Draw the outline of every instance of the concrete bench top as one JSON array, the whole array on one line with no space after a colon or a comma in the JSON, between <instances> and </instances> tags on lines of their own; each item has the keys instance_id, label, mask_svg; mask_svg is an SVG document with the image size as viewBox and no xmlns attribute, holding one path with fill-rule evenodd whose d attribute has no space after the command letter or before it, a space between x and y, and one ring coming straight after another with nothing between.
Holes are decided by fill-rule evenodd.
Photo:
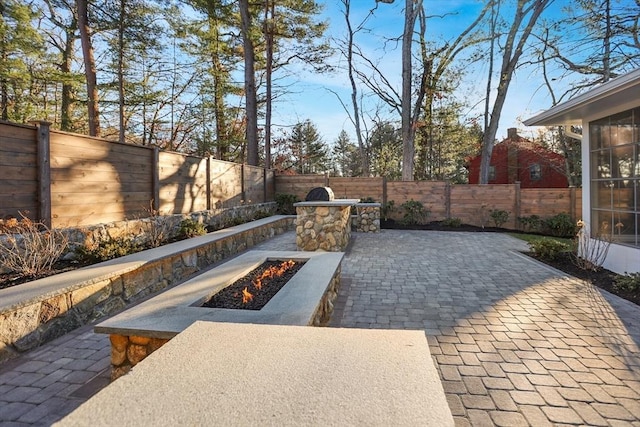
<instances>
[{"instance_id":1,"label":"concrete bench top","mask_svg":"<svg viewBox=\"0 0 640 427\"><path fill-rule=\"evenodd\" d=\"M0 290L0 312L11 311L55 296L64 293L134 270L146 264L186 250L211 243L248 230L280 220L286 216L276 215L209 233L205 235L184 240L114 259L71 271Z\"/></svg>"},{"instance_id":2,"label":"concrete bench top","mask_svg":"<svg viewBox=\"0 0 640 427\"><path fill-rule=\"evenodd\" d=\"M140 363L129 373L109 385L57 424L61 426L91 425L102 426L118 424L166 426L185 425L266 425L289 426L314 425L351 425L384 426L393 425L450 426L454 425L437 372L432 361L424 331L344 329L267 325L197 322Z\"/></svg>"},{"instance_id":3,"label":"concrete bench top","mask_svg":"<svg viewBox=\"0 0 640 427\"><path fill-rule=\"evenodd\" d=\"M270 251L251 250L212 269L207 270L185 282L125 311L107 319L97 325L94 330L98 333L142 336L152 338L171 339L198 320L218 322L293 325L308 325L332 277L340 266L344 253L334 252ZM202 303L209 297L266 261L268 259L286 260L291 259L303 259L307 262L294 277L260 310L244 310L200 307Z\"/></svg>"}]
</instances>

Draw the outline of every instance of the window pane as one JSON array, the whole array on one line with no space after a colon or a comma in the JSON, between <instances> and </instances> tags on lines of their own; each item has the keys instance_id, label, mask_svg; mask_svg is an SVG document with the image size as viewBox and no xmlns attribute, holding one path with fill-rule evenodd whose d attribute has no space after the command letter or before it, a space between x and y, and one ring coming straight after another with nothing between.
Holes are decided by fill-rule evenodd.
<instances>
[{"instance_id":1,"label":"window pane","mask_svg":"<svg viewBox=\"0 0 640 427\"><path fill-rule=\"evenodd\" d=\"M614 222L613 227L613 234L614 240L622 243L635 244L636 226L636 215L629 213L622 213L614 212L613 218Z\"/></svg>"},{"instance_id":2,"label":"window pane","mask_svg":"<svg viewBox=\"0 0 640 427\"><path fill-rule=\"evenodd\" d=\"M611 183L608 181L600 181L592 183L592 191L594 191L594 197L592 201L593 208L607 209L611 209L611 198L612 192Z\"/></svg>"},{"instance_id":3,"label":"window pane","mask_svg":"<svg viewBox=\"0 0 640 427\"><path fill-rule=\"evenodd\" d=\"M634 145L628 145L623 147L615 147L611 149L612 156L611 161L611 176L614 178L628 178L633 177L635 165L634 152Z\"/></svg>"},{"instance_id":4,"label":"window pane","mask_svg":"<svg viewBox=\"0 0 640 427\"><path fill-rule=\"evenodd\" d=\"M611 132L610 137L611 145L619 145L632 143L634 138L633 131L633 118L632 109L611 117Z\"/></svg>"},{"instance_id":5,"label":"window pane","mask_svg":"<svg viewBox=\"0 0 640 427\"><path fill-rule=\"evenodd\" d=\"M597 211L592 211L591 236L611 235L612 211Z\"/></svg>"},{"instance_id":6,"label":"window pane","mask_svg":"<svg viewBox=\"0 0 640 427\"><path fill-rule=\"evenodd\" d=\"M592 152L592 160L593 166L592 175L592 179L604 179L611 178L611 169L610 150L600 150L602 151Z\"/></svg>"},{"instance_id":7,"label":"window pane","mask_svg":"<svg viewBox=\"0 0 640 427\"><path fill-rule=\"evenodd\" d=\"M609 145L610 133L609 118L605 118L592 122L590 122L589 126L590 144L592 150L602 148L608 147Z\"/></svg>"},{"instance_id":8,"label":"window pane","mask_svg":"<svg viewBox=\"0 0 640 427\"><path fill-rule=\"evenodd\" d=\"M613 208L619 210L634 210L635 203L634 198L634 185L633 181L629 180L623 181L616 181L613 189L612 190L613 204Z\"/></svg>"},{"instance_id":9,"label":"window pane","mask_svg":"<svg viewBox=\"0 0 640 427\"><path fill-rule=\"evenodd\" d=\"M542 173L540 164L532 164L529 166L530 178L533 182L534 181L540 180L541 178Z\"/></svg>"}]
</instances>

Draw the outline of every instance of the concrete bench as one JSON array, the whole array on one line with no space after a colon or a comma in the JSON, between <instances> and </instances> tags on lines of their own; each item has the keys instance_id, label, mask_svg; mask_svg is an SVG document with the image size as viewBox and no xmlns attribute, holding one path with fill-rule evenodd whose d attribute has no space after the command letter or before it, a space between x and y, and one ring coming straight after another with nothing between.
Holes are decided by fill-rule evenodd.
<instances>
[{"instance_id":1,"label":"concrete bench","mask_svg":"<svg viewBox=\"0 0 640 427\"><path fill-rule=\"evenodd\" d=\"M425 335L423 331L371 330L202 322L198 321L135 367L131 372L112 383L59 422L59 426L127 424L168 426L183 425L267 425L290 426L313 425L362 425L453 426L454 422L437 372L433 363Z\"/></svg>"},{"instance_id":2,"label":"concrete bench","mask_svg":"<svg viewBox=\"0 0 640 427\"><path fill-rule=\"evenodd\" d=\"M183 281L199 270L248 248L275 235L293 229L295 217L277 215L167 245L12 287L0 290L0 362L55 338L83 325L119 311L151 294Z\"/></svg>"}]
</instances>

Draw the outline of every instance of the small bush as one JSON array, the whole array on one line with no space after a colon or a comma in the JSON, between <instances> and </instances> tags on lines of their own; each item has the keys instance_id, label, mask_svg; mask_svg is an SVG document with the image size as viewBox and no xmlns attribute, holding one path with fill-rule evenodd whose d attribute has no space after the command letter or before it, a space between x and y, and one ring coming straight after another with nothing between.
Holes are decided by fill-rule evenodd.
<instances>
[{"instance_id":1,"label":"small bush","mask_svg":"<svg viewBox=\"0 0 640 427\"><path fill-rule=\"evenodd\" d=\"M616 278L614 288L619 291L633 292L640 291L640 273L631 273L629 274L621 275Z\"/></svg>"},{"instance_id":2,"label":"small bush","mask_svg":"<svg viewBox=\"0 0 640 427\"><path fill-rule=\"evenodd\" d=\"M404 210L404 214L402 222L406 225L416 225L423 224L426 220L430 213L428 209L425 209L424 205L420 202L412 199L407 201L401 205L402 209Z\"/></svg>"},{"instance_id":3,"label":"small bush","mask_svg":"<svg viewBox=\"0 0 640 427\"><path fill-rule=\"evenodd\" d=\"M274 199L277 204L277 210L279 214L286 215L296 215L296 210L293 204L299 202L300 200L296 195L283 193L276 193Z\"/></svg>"},{"instance_id":4,"label":"small bush","mask_svg":"<svg viewBox=\"0 0 640 427\"><path fill-rule=\"evenodd\" d=\"M462 220L459 218L454 217L450 218L447 218L440 223L444 226L450 227L457 228L462 226Z\"/></svg>"},{"instance_id":5,"label":"small bush","mask_svg":"<svg viewBox=\"0 0 640 427\"><path fill-rule=\"evenodd\" d=\"M544 220L544 225L548 230L551 235L559 237L575 237L577 230L577 226L568 214L564 213L561 213L549 218Z\"/></svg>"},{"instance_id":6,"label":"small bush","mask_svg":"<svg viewBox=\"0 0 640 427\"><path fill-rule=\"evenodd\" d=\"M205 225L201 223L190 218L188 218L181 221L178 232L178 236L181 238L190 238L206 234L206 230Z\"/></svg>"},{"instance_id":7,"label":"small bush","mask_svg":"<svg viewBox=\"0 0 640 427\"><path fill-rule=\"evenodd\" d=\"M508 212L504 210L497 210L499 209L493 210L494 209L490 210L490 216L492 219L496 227L500 227L505 223L508 221L509 217L509 212Z\"/></svg>"},{"instance_id":8,"label":"small bush","mask_svg":"<svg viewBox=\"0 0 640 427\"><path fill-rule=\"evenodd\" d=\"M522 227L523 231L539 231L541 223L541 218L537 215L532 215L530 216L518 217L518 220Z\"/></svg>"},{"instance_id":9,"label":"small bush","mask_svg":"<svg viewBox=\"0 0 640 427\"><path fill-rule=\"evenodd\" d=\"M372 197L367 197L360 200L360 203L376 203L375 199Z\"/></svg>"},{"instance_id":10,"label":"small bush","mask_svg":"<svg viewBox=\"0 0 640 427\"><path fill-rule=\"evenodd\" d=\"M529 244L531 252L537 257L542 259L549 260L553 260L557 258L562 253L570 251L571 247L567 244L553 239L537 239L530 242Z\"/></svg>"},{"instance_id":11,"label":"small bush","mask_svg":"<svg viewBox=\"0 0 640 427\"><path fill-rule=\"evenodd\" d=\"M144 249L143 247L133 241L132 239L120 237L121 238L112 238L99 242L95 247L89 247L83 246L76 249L76 256L81 262L88 263L96 263L124 256L138 252Z\"/></svg>"},{"instance_id":12,"label":"small bush","mask_svg":"<svg viewBox=\"0 0 640 427\"><path fill-rule=\"evenodd\" d=\"M54 263L62 256L69 243L68 237L59 231L49 228L41 222L35 222L21 214L23 219L19 220L14 218L2 221L1 232L8 234L0 240L0 265L5 269L26 276L37 276L52 271Z\"/></svg>"},{"instance_id":13,"label":"small bush","mask_svg":"<svg viewBox=\"0 0 640 427\"><path fill-rule=\"evenodd\" d=\"M394 200L390 200L381 205L381 213L383 220L387 221L392 214L392 213L396 211L395 202Z\"/></svg>"}]
</instances>

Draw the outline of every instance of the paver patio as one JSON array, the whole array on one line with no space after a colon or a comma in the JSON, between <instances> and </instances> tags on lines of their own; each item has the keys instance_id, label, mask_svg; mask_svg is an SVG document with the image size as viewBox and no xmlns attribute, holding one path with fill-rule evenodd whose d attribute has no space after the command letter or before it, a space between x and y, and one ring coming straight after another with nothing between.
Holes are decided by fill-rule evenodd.
<instances>
[{"instance_id":1,"label":"paver patio","mask_svg":"<svg viewBox=\"0 0 640 427\"><path fill-rule=\"evenodd\" d=\"M343 283L332 325L342 327L425 330L453 414L458 425L534 425L640 425L640 307L578 281L518 253L527 249L526 243L503 234L384 230L378 234L355 234L342 268ZM105 385L109 360L109 339L84 327L0 367L0 425L48 425L73 410L93 392ZM295 250L295 236L291 231L255 247L264 250Z\"/></svg>"}]
</instances>

